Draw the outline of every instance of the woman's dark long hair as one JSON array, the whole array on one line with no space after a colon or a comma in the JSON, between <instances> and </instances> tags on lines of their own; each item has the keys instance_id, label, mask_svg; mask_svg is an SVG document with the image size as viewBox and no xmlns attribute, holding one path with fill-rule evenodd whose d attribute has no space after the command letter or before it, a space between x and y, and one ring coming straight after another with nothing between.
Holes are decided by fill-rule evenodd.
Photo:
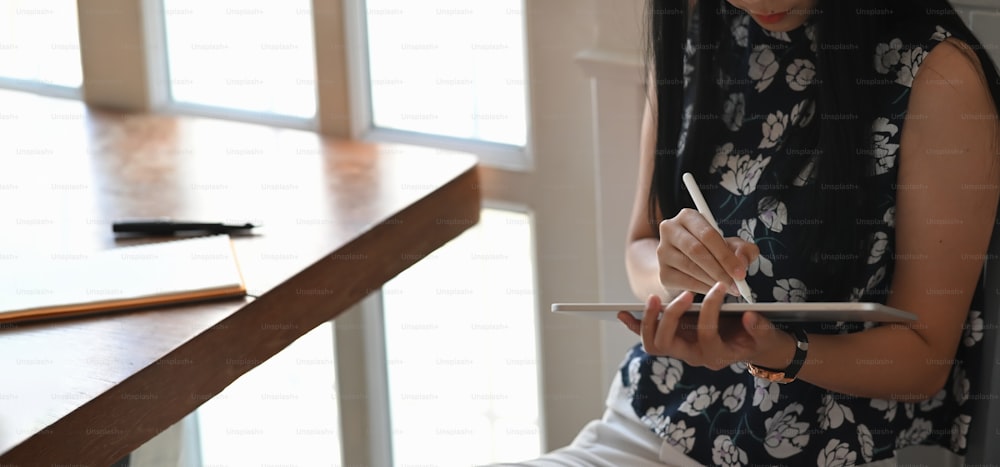
<instances>
[{"instance_id":1,"label":"woman's dark long hair","mask_svg":"<svg viewBox=\"0 0 1000 467\"><path fill-rule=\"evenodd\" d=\"M788 136L816 141L816 181L805 187L805 192L822 211L822 216L836 227L818 225L794 247L798 253L809 256L826 254L826 258L848 258L844 261L828 261L823 265L829 275L829 300L847 300L852 282L867 255L858 227L858 216L866 202L862 189L823 190L823 186L864 186L865 159L872 153L871 125L874 117L872 86L863 84L878 82L873 63L875 34L886 29L889 23L933 14L935 22L972 47L979 59L995 104L1000 101L1000 77L993 61L947 0L817 0L812 22L816 25L817 57L815 81L818 87L816 134ZM737 11L724 0L697 0L689 11L689 0L648 0L647 5L647 76L655 77L657 137L654 168L649 193L649 220L673 217L681 207L693 205L682 186L680 175L693 169L696 163L705 164L705 157L715 154L718 119L690 118L685 140L681 142L684 101L684 57L686 40L691 37L694 54L689 60L694 69L689 83L694 116L720 115L720 100L714 85L722 36L729 33L729 21Z\"/></svg>"}]
</instances>

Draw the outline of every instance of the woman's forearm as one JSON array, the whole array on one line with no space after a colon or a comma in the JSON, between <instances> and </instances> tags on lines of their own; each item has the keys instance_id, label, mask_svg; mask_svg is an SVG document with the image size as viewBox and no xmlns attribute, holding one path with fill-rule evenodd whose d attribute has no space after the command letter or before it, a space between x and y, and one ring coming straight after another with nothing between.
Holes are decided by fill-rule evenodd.
<instances>
[{"instance_id":1,"label":"woman's forearm","mask_svg":"<svg viewBox=\"0 0 1000 467\"><path fill-rule=\"evenodd\" d=\"M630 285L633 292L640 301L645 301L648 296L652 294L660 296L666 304L681 291L671 291L664 289L660 282L659 273L659 267L656 249L659 242L653 238L641 238L630 242L626 249L626 266Z\"/></svg>"},{"instance_id":2,"label":"woman's forearm","mask_svg":"<svg viewBox=\"0 0 1000 467\"><path fill-rule=\"evenodd\" d=\"M880 327L849 334L809 334L809 348L805 363L799 373L798 378L820 387L841 393L865 397L913 402L931 398L944 386L954 360L932 355L926 343L917 333L900 325L887 324ZM752 362L770 368L785 368L790 362L795 349L791 345L781 350L781 355L764 355Z\"/></svg>"}]
</instances>

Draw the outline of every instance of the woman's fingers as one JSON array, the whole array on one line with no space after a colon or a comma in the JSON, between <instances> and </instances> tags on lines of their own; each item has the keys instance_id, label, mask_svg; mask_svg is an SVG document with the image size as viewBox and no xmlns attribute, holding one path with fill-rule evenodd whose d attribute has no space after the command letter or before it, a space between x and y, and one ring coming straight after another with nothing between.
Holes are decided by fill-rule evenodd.
<instances>
[{"instance_id":1,"label":"woman's fingers","mask_svg":"<svg viewBox=\"0 0 1000 467\"><path fill-rule=\"evenodd\" d=\"M658 252L660 267L660 282L666 289L681 290L687 290L703 294L707 292L715 281L682 252L671 245L664 245Z\"/></svg>"},{"instance_id":2,"label":"woman's fingers","mask_svg":"<svg viewBox=\"0 0 1000 467\"><path fill-rule=\"evenodd\" d=\"M717 283L707 292L697 315L684 315L693 302L693 293L685 291L664 307L660 297L652 295L647 301L641 321L629 312L618 312L618 319L629 329L641 337L643 348L650 355L667 356L681 359L689 364L719 370L737 361L746 361L764 345L775 341L777 332L770 322L758 313L747 312L739 319L721 317L721 307L724 301L726 290L725 284Z\"/></svg>"},{"instance_id":3,"label":"woman's fingers","mask_svg":"<svg viewBox=\"0 0 1000 467\"><path fill-rule=\"evenodd\" d=\"M663 221L660 225L661 241L665 239L675 248L679 250L698 268L710 277L709 284L726 281L729 275L718 257L725 255L734 256L722 236L696 211L687 209L681 211L675 218ZM687 265L678 265L682 267Z\"/></svg>"},{"instance_id":4,"label":"woman's fingers","mask_svg":"<svg viewBox=\"0 0 1000 467\"><path fill-rule=\"evenodd\" d=\"M730 359L728 353L730 353L720 337L719 328L719 322L720 308L723 303L727 287L723 282L714 285L704 298L698 317L698 325L697 329L698 343L703 353L708 359L701 364L715 370L727 366Z\"/></svg>"},{"instance_id":5,"label":"woman's fingers","mask_svg":"<svg viewBox=\"0 0 1000 467\"><path fill-rule=\"evenodd\" d=\"M633 316L631 312L625 311L619 311L617 315L617 319L621 322L632 332L638 335L640 335L641 321Z\"/></svg>"},{"instance_id":6,"label":"woman's fingers","mask_svg":"<svg viewBox=\"0 0 1000 467\"><path fill-rule=\"evenodd\" d=\"M658 324L655 337L653 341L656 348L672 356L683 359L687 357L677 345L677 336L678 326L681 318L693 302L693 293L685 291L676 297L663 309L662 315Z\"/></svg>"},{"instance_id":7,"label":"woman's fingers","mask_svg":"<svg viewBox=\"0 0 1000 467\"><path fill-rule=\"evenodd\" d=\"M725 282L745 268L744 264L734 253L720 233L697 211L690 209L685 209L679 215L681 223L688 232L699 240L708 254L704 256L706 263L713 265L714 271L709 271L717 282ZM692 258L700 264L697 258Z\"/></svg>"},{"instance_id":8,"label":"woman's fingers","mask_svg":"<svg viewBox=\"0 0 1000 467\"><path fill-rule=\"evenodd\" d=\"M744 240L740 238L727 238L726 241L736 256L742 260L744 270L757 259L760 254L759 247L755 244ZM741 279L746 277L737 277L733 276L737 279Z\"/></svg>"},{"instance_id":9,"label":"woman's fingers","mask_svg":"<svg viewBox=\"0 0 1000 467\"><path fill-rule=\"evenodd\" d=\"M661 298L655 295L651 295L646 302L646 307L640 325L640 335L643 346L647 353L654 354L656 350L653 344L655 342L656 332L661 306Z\"/></svg>"},{"instance_id":10,"label":"woman's fingers","mask_svg":"<svg viewBox=\"0 0 1000 467\"><path fill-rule=\"evenodd\" d=\"M700 213L691 209L684 209L676 216L660 223L660 246L657 250L661 266L661 281L666 288L693 290L700 293L704 293L717 282L723 282L728 287L734 285L734 279L745 279L748 264L754 260L760 252L755 245L737 238L723 238ZM682 276L689 276L690 280L685 280Z\"/></svg>"}]
</instances>

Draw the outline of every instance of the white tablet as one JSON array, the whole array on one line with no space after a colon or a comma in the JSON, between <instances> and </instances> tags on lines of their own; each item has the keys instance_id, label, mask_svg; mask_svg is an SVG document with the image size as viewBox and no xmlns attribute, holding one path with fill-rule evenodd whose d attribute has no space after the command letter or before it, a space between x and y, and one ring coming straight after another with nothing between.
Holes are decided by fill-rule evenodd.
<instances>
[{"instance_id":1,"label":"white tablet","mask_svg":"<svg viewBox=\"0 0 1000 467\"><path fill-rule=\"evenodd\" d=\"M917 319L917 315L876 303L862 302L803 302L801 303L726 303L721 306L721 313L738 315L745 311L756 311L772 321L853 321L898 322L913 321ZM553 312L570 314L605 320L617 320L616 316L619 311L628 311L640 319L646 306L640 303L554 303L551 308ZM700 310L701 303L694 303L686 312L695 313Z\"/></svg>"}]
</instances>

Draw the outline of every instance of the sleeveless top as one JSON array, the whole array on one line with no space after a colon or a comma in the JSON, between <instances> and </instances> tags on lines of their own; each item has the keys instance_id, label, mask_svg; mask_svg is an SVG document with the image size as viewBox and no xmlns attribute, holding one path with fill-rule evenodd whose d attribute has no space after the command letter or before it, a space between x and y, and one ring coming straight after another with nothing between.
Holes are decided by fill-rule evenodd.
<instances>
[{"instance_id":1,"label":"sleeveless top","mask_svg":"<svg viewBox=\"0 0 1000 467\"><path fill-rule=\"evenodd\" d=\"M855 465L893 457L896 449L915 444L938 445L964 456L971 417L970 386L978 381L975 360L983 333L981 285L977 288L956 357L939 363L953 366L944 389L923 402L910 403L859 397L833 392L799 380L783 385L752 377L741 362L720 371L690 366L677 358L649 356L638 344L628 352L619 372L624 390L639 418L654 432L679 451L703 464L733 467L778 460L781 465L809 466ZM816 56L815 25L810 22L788 33L769 33L742 12L734 16L720 50L728 52L716 84L721 87L723 130L714 157L697 167L696 176L726 238L738 236L759 246L761 255L749 268L747 280L758 302L794 302L823 300L815 272L827 258L800 258L790 250L803 226L816 222L820 213L807 202L796 198L796 189L814 182L813 148L783 147L785 129L817 124L815 72ZM951 33L925 20L904 21L878 41L875 50L858 50L872 55L879 79L867 85L876 86L877 116L872 123L874 150L869 159L865 187L822 187L826 189L866 189L871 201L857 221L870 249L863 277L858 277L851 300L886 303L893 273L894 251L894 212L897 184L897 159L912 81L925 55ZM878 324L831 322L806 324L806 332L823 334L857 332ZM888 365L892 362L871 360L857 364ZM691 121L691 107L687 105L683 122ZM799 174L783 181L778 174Z\"/></svg>"}]
</instances>

